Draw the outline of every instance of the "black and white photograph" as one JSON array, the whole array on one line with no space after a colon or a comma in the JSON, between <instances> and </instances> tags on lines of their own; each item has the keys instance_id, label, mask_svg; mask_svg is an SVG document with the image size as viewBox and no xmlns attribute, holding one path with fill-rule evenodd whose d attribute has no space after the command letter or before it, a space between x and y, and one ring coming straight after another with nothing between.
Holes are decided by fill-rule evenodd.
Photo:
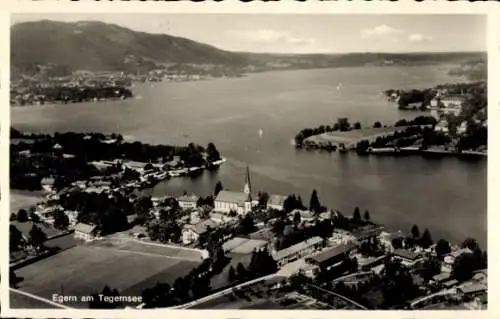
<instances>
[{"instance_id":1,"label":"black and white photograph","mask_svg":"<svg viewBox=\"0 0 500 319\"><path fill-rule=\"evenodd\" d=\"M10 25L10 80L9 309L121 310L126 309L291 310L488 310L487 257L488 14L346 14L86 13L12 13Z\"/></svg>"}]
</instances>

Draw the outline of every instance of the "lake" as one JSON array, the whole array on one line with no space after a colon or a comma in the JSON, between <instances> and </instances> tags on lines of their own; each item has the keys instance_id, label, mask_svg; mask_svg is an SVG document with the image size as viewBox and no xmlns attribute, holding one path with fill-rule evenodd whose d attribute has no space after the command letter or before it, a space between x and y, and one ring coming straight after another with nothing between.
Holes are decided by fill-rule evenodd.
<instances>
[{"instance_id":1,"label":"lake","mask_svg":"<svg viewBox=\"0 0 500 319\"><path fill-rule=\"evenodd\" d=\"M419 157L394 158L388 157L359 157L354 154L342 155L335 153L297 151L291 144L294 135L302 128L334 123L338 117L349 117L351 124L359 120L363 126L371 126L376 120L389 125L402 118L413 118L422 113L398 110L396 105L387 101L380 91L391 88L424 88L447 82L461 81L448 75L449 65L416 67L372 67L285 71L254 74L241 78L195 82L140 84L133 88L136 98L124 101L18 108L12 108L11 123L18 129L37 132L74 131L118 132L129 138L151 143L174 144L198 143L204 145L212 141L228 160L216 173L206 172L198 178L176 178L155 187L152 194L192 192L205 196L211 194L217 181L221 181L226 189L243 190L245 165L250 165L253 190L283 195L294 193L302 196L304 203L308 203L312 190L316 189L322 204L337 209L350 217L355 206L369 210L373 220L407 232L414 223L422 230L428 227L434 240L444 237L458 242L469 236L476 238L482 247L486 247L486 161L467 162L452 158L430 160Z\"/></svg>"}]
</instances>

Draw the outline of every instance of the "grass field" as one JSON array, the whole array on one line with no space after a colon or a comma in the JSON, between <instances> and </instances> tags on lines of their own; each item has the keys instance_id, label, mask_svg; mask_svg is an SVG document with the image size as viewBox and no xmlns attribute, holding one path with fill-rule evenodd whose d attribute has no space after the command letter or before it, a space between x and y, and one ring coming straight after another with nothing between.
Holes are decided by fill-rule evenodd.
<instances>
[{"instance_id":1,"label":"grass field","mask_svg":"<svg viewBox=\"0 0 500 319\"><path fill-rule=\"evenodd\" d=\"M19 289L50 300L55 293L63 295L86 296L96 292L100 292L105 285L118 290L122 296L140 296L143 290L154 285L158 281L172 284L177 277L186 275L198 262L172 258L159 254L128 251L107 247L102 247L95 245L81 245L67 250L54 256L22 268L16 271L16 275L25 279L17 285ZM89 305L80 302L66 305L72 307L85 308Z\"/></svg>"},{"instance_id":2,"label":"grass field","mask_svg":"<svg viewBox=\"0 0 500 319\"><path fill-rule=\"evenodd\" d=\"M314 142L323 142L342 143L349 144L356 143L360 141L365 139L370 141L374 141L377 137L389 135L399 131L403 130L407 127L383 127L381 128L369 128L344 132L337 131L325 133L309 137L310 138L306 139Z\"/></svg>"},{"instance_id":3,"label":"grass field","mask_svg":"<svg viewBox=\"0 0 500 319\"><path fill-rule=\"evenodd\" d=\"M140 253L149 254L153 254L180 259L183 259L195 261L202 261L201 253L191 250L162 245L155 243L142 242L128 238L110 238L94 242L90 245L94 245L104 247L112 247L120 250Z\"/></svg>"}]
</instances>

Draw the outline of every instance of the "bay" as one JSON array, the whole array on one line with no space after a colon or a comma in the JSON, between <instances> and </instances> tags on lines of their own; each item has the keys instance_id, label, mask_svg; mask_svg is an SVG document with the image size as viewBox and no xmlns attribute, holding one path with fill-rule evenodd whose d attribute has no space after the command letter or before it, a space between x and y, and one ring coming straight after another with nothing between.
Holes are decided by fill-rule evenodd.
<instances>
[{"instance_id":1,"label":"bay","mask_svg":"<svg viewBox=\"0 0 500 319\"><path fill-rule=\"evenodd\" d=\"M68 131L121 133L127 138L151 143L178 144L214 142L227 161L216 173L206 172L196 178L176 178L156 186L151 193L157 197L166 193L181 194L184 190L206 196L211 194L219 179L227 189L242 190L246 164L250 166L253 190L277 194L298 194L307 204L313 188L317 190L321 203L351 216L355 206L369 210L373 220L407 232L414 223L422 230L428 227L434 240L445 238L458 242L468 237L475 237L482 247L486 248L486 161L468 162L450 158L429 160L418 157L392 158L359 157L354 154L341 155L334 153L297 151L291 144L293 137L300 129L334 123L338 117L348 117L352 123L359 120L363 126L371 126L376 120L389 125L402 118L412 119L422 113L400 111L382 95L381 91L391 88L424 88L448 82L457 82L461 80L448 75L449 66L445 65L403 67L368 67L285 71L254 74L241 78L194 82L141 84L134 86L135 98L123 101L28 107L12 107L11 124L21 130L47 133Z\"/></svg>"}]
</instances>

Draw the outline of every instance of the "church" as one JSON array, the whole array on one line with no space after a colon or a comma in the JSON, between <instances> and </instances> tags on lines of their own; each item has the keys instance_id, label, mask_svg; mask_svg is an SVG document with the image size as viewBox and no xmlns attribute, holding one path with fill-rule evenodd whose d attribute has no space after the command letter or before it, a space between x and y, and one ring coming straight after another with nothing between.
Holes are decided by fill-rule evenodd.
<instances>
[{"instance_id":1,"label":"church","mask_svg":"<svg viewBox=\"0 0 500 319\"><path fill-rule=\"evenodd\" d=\"M241 215L245 214L251 211L253 206L252 199L250 176L249 169L247 165L246 171L245 182L243 192L237 192L231 191L221 190L215 199L214 204L214 211L222 213L228 213L234 210L237 214Z\"/></svg>"}]
</instances>

